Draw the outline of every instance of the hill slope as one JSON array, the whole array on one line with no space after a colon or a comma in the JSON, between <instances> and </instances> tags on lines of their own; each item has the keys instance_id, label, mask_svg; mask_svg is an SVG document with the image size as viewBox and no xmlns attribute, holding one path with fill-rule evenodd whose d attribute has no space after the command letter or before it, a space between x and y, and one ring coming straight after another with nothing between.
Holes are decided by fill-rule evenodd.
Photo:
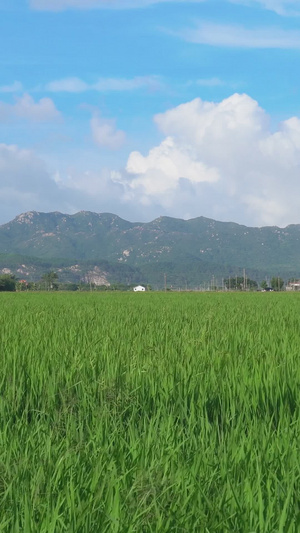
<instances>
[{"instance_id":1,"label":"hill slope","mask_svg":"<svg viewBox=\"0 0 300 533\"><path fill-rule=\"evenodd\" d=\"M161 280L164 271L182 283L200 281L211 278L211 275L224 276L239 274L242 268L246 268L253 277L259 278L266 275L296 276L300 275L300 225L292 225L285 228L272 227L252 228L230 222L219 222L203 217L187 220L165 217L161 217L149 223L134 223L126 221L113 214L105 213L98 214L84 211L73 215L66 215L58 212L50 213L29 212L20 215L10 222L0 226L0 254L18 254L50 260L62 258L78 261L107 261L115 265L127 265L144 273L149 282Z\"/></svg>"}]
</instances>

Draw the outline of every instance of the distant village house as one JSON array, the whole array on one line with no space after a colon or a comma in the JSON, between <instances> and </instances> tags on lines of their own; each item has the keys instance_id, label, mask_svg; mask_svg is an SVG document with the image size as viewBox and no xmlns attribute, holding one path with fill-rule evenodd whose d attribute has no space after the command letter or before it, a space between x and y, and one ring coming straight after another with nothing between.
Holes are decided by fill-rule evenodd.
<instances>
[{"instance_id":1,"label":"distant village house","mask_svg":"<svg viewBox=\"0 0 300 533\"><path fill-rule=\"evenodd\" d=\"M291 281L287 284L286 289L288 291L296 291L300 290L300 280L293 280L295 281Z\"/></svg>"}]
</instances>

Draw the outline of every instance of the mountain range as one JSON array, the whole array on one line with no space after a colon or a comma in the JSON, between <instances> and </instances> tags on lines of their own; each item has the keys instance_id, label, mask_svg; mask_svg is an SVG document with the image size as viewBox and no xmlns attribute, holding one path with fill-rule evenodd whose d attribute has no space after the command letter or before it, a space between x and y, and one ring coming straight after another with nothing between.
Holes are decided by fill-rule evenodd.
<instances>
[{"instance_id":1,"label":"mountain range","mask_svg":"<svg viewBox=\"0 0 300 533\"><path fill-rule=\"evenodd\" d=\"M20 215L10 222L0 226L0 271L14 273L20 278L34 280L39 278L43 272L53 269L57 271L61 280L70 281L89 280L96 284L123 283L145 283L160 288L166 283L175 287L195 287L212 280L241 275L245 268L249 277L260 282L264 277L280 276L284 278L300 277L300 225L290 225L285 228L274 227L249 227L231 222L220 222L203 217L186 220L168 217L161 217L147 223L129 222L113 214L82 211L73 215L62 214L58 212L42 213L32 211Z\"/></svg>"}]
</instances>

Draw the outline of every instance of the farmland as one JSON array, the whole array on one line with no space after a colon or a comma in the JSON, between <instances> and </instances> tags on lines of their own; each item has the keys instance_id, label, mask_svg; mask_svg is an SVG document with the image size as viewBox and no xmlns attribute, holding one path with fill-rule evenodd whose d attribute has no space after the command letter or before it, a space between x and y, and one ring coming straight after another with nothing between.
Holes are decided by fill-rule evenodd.
<instances>
[{"instance_id":1,"label":"farmland","mask_svg":"<svg viewBox=\"0 0 300 533\"><path fill-rule=\"evenodd\" d=\"M0 380L0 531L12 533L105 533L188 532L295 533L300 530L300 363L300 295L283 293L215 293L77 294L1 293L0 299L1 351Z\"/></svg>"}]
</instances>

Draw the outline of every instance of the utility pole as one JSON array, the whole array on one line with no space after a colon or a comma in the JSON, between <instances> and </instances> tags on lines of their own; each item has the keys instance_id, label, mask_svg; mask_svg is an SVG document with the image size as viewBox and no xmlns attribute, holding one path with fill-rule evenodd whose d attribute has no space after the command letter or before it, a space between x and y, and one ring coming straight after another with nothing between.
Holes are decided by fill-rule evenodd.
<instances>
[{"instance_id":1,"label":"utility pole","mask_svg":"<svg viewBox=\"0 0 300 533\"><path fill-rule=\"evenodd\" d=\"M244 290L246 290L247 286L247 280L245 268L243 269L244 285Z\"/></svg>"},{"instance_id":2,"label":"utility pole","mask_svg":"<svg viewBox=\"0 0 300 533\"><path fill-rule=\"evenodd\" d=\"M164 289L165 293L167 289L167 277L165 272L164 274Z\"/></svg>"}]
</instances>

